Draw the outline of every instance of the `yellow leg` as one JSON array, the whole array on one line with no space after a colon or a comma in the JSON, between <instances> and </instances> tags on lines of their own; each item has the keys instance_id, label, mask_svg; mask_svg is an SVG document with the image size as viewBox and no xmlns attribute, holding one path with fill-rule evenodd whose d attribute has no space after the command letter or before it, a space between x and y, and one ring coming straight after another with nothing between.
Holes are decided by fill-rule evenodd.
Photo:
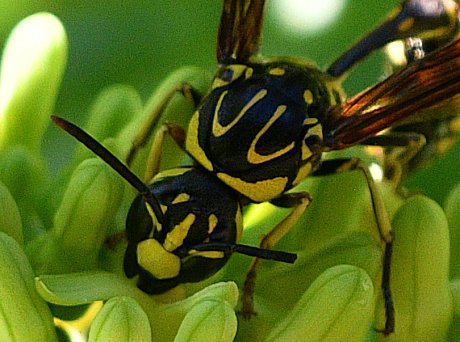
<instances>
[{"instance_id":1,"label":"yellow leg","mask_svg":"<svg viewBox=\"0 0 460 342\"><path fill-rule=\"evenodd\" d=\"M279 200L283 201L287 198L288 205L294 209L291 212L267 234L263 237L260 244L260 248L265 249L271 249L280 239L286 235L298 220L311 202L311 198L308 193L302 192L303 193L284 194ZM254 314L253 301L253 297L257 272L258 269L262 260L258 258L254 258L247 273L243 288L242 299L242 314L244 318L249 318ZM282 206L288 206L283 204Z\"/></svg>"}]
</instances>

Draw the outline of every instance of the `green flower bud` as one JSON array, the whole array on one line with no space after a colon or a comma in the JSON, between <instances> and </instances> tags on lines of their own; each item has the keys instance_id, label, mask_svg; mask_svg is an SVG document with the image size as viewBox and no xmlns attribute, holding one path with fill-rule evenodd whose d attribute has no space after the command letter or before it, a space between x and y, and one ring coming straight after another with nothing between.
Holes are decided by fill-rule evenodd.
<instances>
[{"instance_id":1,"label":"green flower bud","mask_svg":"<svg viewBox=\"0 0 460 342\"><path fill-rule=\"evenodd\" d=\"M205 340L210 342L214 341L218 342L223 341L233 341L236 334L237 326L237 320L234 310L230 304L223 300L215 300L210 299L203 300L194 305L192 309L187 314L184 319L174 340L175 342L188 341L201 341Z\"/></svg>"},{"instance_id":2,"label":"green flower bud","mask_svg":"<svg viewBox=\"0 0 460 342\"><path fill-rule=\"evenodd\" d=\"M12 238L1 232L0 233L0 298L2 298L0 306L0 341L53 341L57 339L53 323L53 319L50 311L44 300L39 296L34 287L34 275L27 259L18 243Z\"/></svg>"},{"instance_id":3,"label":"green flower bud","mask_svg":"<svg viewBox=\"0 0 460 342\"><path fill-rule=\"evenodd\" d=\"M123 180L101 160L94 158L85 161L76 169L65 192L61 205L56 213L55 222L52 233L56 237L56 241L60 247L62 260L66 266L66 271L76 271L96 268L98 254L106 236L109 227L112 223L122 199L124 184Z\"/></svg>"},{"instance_id":4,"label":"green flower bud","mask_svg":"<svg viewBox=\"0 0 460 342\"><path fill-rule=\"evenodd\" d=\"M28 254L36 272L40 274L72 272L95 269L98 265L98 258L101 247L105 240L109 228L113 223L122 199L125 184L123 180L108 166L100 159L95 158L84 161L74 172L56 214L53 228L48 232L32 242L28 247Z\"/></svg>"},{"instance_id":5,"label":"green flower bud","mask_svg":"<svg viewBox=\"0 0 460 342\"><path fill-rule=\"evenodd\" d=\"M20 211L23 227L24 240L26 243L38 235L42 233L46 223L50 218L48 215L50 196L46 194L46 187L48 183L46 172L46 166L41 157L35 155L32 151L25 147L19 145L0 151L0 179L7 188L15 200Z\"/></svg>"},{"instance_id":6,"label":"green flower bud","mask_svg":"<svg viewBox=\"0 0 460 342\"><path fill-rule=\"evenodd\" d=\"M448 282L449 264L449 234L446 218L443 211L434 201L422 196L413 196L397 212L392 223L395 236L393 256L391 266L391 285L395 310L395 317L396 321L395 332L386 338L379 336L382 341L444 341L452 316L452 298Z\"/></svg>"},{"instance_id":7,"label":"green flower bud","mask_svg":"<svg viewBox=\"0 0 460 342\"><path fill-rule=\"evenodd\" d=\"M133 118L138 117L142 109L142 102L136 90L129 86L117 84L108 87L101 91L89 110L88 119L87 123L84 125L84 129L100 142L108 138L114 138ZM95 155L81 144L78 144L76 155L74 161L78 163ZM128 148L131 147L131 140L126 143Z\"/></svg>"},{"instance_id":8,"label":"green flower bud","mask_svg":"<svg viewBox=\"0 0 460 342\"><path fill-rule=\"evenodd\" d=\"M35 152L39 151L42 136L49 122L49 116L52 111L60 82L62 77L67 57L67 37L61 22L54 16L48 13L37 13L20 22L13 31L5 47L0 73L0 150L7 145L20 145L28 148Z\"/></svg>"},{"instance_id":9,"label":"green flower bud","mask_svg":"<svg viewBox=\"0 0 460 342\"><path fill-rule=\"evenodd\" d=\"M444 207L449 226L450 236L450 278L460 278L460 182L450 193L447 199Z\"/></svg>"},{"instance_id":10,"label":"green flower bud","mask_svg":"<svg viewBox=\"0 0 460 342\"><path fill-rule=\"evenodd\" d=\"M367 336L374 311L374 297L372 281L364 271L356 267L348 265L339 265L329 269L319 276L286 317L279 322L270 333L265 341L361 341Z\"/></svg>"},{"instance_id":11,"label":"green flower bud","mask_svg":"<svg viewBox=\"0 0 460 342\"><path fill-rule=\"evenodd\" d=\"M23 245L23 240L22 225L19 210L13 198L8 190L4 184L0 182L0 231L5 233L16 240L19 244Z\"/></svg>"},{"instance_id":12,"label":"green flower bud","mask_svg":"<svg viewBox=\"0 0 460 342\"><path fill-rule=\"evenodd\" d=\"M239 293L236 284L232 282L214 284L185 299L169 304L160 304L155 296L148 295L140 290L130 281L126 277L103 271L88 272L57 275L42 275L36 278L35 283L38 292L48 302L63 306L73 306L87 304L100 300L104 301L117 296L128 296L134 298L141 306L149 318L154 340L164 341L173 340L185 316L198 303L205 301L211 301L226 302L232 309L237 305Z\"/></svg>"},{"instance_id":13,"label":"green flower bud","mask_svg":"<svg viewBox=\"0 0 460 342\"><path fill-rule=\"evenodd\" d=\"M89 335L89 342L96 341L151 341L151 331L149 322L146 314L135 299L128 297L114 297L105 303L101 310L99 311L91 325Z\"/></svg>"}]
</instances>

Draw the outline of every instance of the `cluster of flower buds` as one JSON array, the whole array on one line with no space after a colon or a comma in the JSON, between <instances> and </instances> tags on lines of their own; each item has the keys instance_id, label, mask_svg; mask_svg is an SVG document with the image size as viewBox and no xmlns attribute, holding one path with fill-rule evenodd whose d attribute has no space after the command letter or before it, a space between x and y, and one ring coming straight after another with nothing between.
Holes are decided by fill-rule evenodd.
<instances>
[{"instance_id":1,"label":"cluster of flower buds","mask_svg":"<svg viewBox=\"0 0 460 342\"><path fill-rule=\"evenodd\" d=\"M68 156L68 150L61 146L48 153L45 138L67 59L67 36L59 20L51 14L39 13L23 20L13 31L4 49L0 77L0 341L57 340L57 329L69 335L83 335L91 341L113 340L162 341L225 341L242 340L288 341L363 340L383 340L383 335L377 332L385 322L380 283L383 249L375 223L366 182L359 173L308 180L300 186L313 194L315 200L293 230L276 248L298 253L298 259L294 265L264 262L258 277L254 298L257 315L248 321L237 318L239 295L237 284L241 287L250 258L235 256L224 269L208 281L178 288L163 296L150 296L139 290L135 283L124 276L121 268L125 242L107 243L123 229L128 206L135 194L113 170L81 147L59 172L54 164L59 156ZM392 221L395 237L391 282L395 307L396 329L388 340L442 340L460 335L460 184L450 193L443 210L438 204L420 194L404 200L383 182L380 186ZM204 89L209 82L199 68L183 68L174 72L143 107L139 96L132 88L120 85L113 86L102 92L91 109L86 129L123 160L143 119L162 97L170 82L177 84L177 79L191 80ZM250 208L245 214L245 242L256 246L261 235L284 215L285 211L262 204ZM171 105L169 120L178 121L178 111L192 112L188 103ZM179 165L183 158L178 152L165 155L166 167ZM139 156L133 170L140 173L147 156Z\"/></svg>"}]
</instances>

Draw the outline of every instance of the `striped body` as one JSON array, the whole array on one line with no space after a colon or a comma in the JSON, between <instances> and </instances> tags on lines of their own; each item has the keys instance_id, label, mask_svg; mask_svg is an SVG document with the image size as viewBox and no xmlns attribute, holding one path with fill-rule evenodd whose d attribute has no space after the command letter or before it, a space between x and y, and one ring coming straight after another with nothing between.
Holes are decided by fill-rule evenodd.
<instances>
[{"instance_id":1,"label":"striped body","mask_svg":"<svg viewBox=\"0 0 460 342\"><path fill-rule=\"evenodd\" d=\"M329 108L341 100L341 88L335 88L326 75L308 64L279 59L265 63L244 65L232 64L220 69L214 81L211 92L206 96L191 119L187 134L186 149L200 164L213 173L226 184L254 202L260 202L276 198L300 181L317 168L321 157L323 136L321 123L324 119Z\"/></svg>"},{"instance_id":2,"label":"striped body","mask_svg":"<svg viewBox=\"0 0 460 342\"><path fill-rule=\"evenodd\" d=\"M137 197L131 206L126 222L128 245L125 256L125 273L129 278L139 274L138 287L148 293L161 293L176 286L180 283L201 281L212 275L226 263L231 254L217 251L209 252L199 252L190 250L190 246L208 243L236 243L242 234L242 219L240 206L231 190L206 171L196 168L178 168L159 173L149 187L160 203L164 216L164 221L160 224L141 196Z\"/></svg>"}]
</instances>

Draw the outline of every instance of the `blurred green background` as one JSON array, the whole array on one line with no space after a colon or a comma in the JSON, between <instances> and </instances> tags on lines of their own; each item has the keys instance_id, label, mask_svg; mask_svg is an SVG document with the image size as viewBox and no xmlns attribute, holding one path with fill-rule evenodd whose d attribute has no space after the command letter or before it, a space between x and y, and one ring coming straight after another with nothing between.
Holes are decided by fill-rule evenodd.
<instances>
[{"instance_id":1,"label":"blurred green background","mask_svg":"<svg viewBox=\"0 0 460 342\"><path fill-rule=\"evenodd\" d=\"M153 90L169 72L183 65L197 65L212 71L215 67L215 39L221 8L221 1L215 0L185 1L156 0L150 1L99 1L77 0L72 1L20 0L2 0L0 4L0 43L2 47L9 32L18 21L26 16L39 11L50 11L61 19L68 33L70 49L68 63L55 112L81 124L92 101L101 89L114 83L124 83L134 86L139 92L143 100L147 99ZM265 23L262 53L269 55L299 55L314 60L322 67L327 66L349 46L384 17L399 2L395 0L382 1L378 0L358 1L332 0L275 0L269 2ZM432 197L441 202L447 193L460 178L460 144L447 156L435 162L431 168L420 172L408 182L413 188L421 188ZM354 69L345 84L346 92L353 94L378 81L382 76L382 60L380 54L376 54ZM48 129L43 149L54 170L58 156L70 154L75 142L71 139L62 139L63 135L56 128ZM288 4L300 6L289 12Z\"/></svg>"}]
</instances>

